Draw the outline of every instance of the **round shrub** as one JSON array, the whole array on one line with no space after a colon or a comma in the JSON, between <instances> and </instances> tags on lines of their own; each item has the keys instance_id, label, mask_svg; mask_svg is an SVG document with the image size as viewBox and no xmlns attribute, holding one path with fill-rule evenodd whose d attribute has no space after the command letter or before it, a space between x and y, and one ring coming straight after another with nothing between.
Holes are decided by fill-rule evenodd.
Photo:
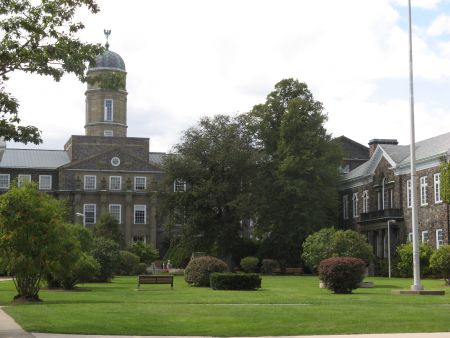
<instances>
[{"instance_id":1,"label":"round shrub","mask_svg":"<svg viewBox=\"0 0 450 338\"><path fill-rule=\"evenodd\" d=\"M139 275L144 274L147 272L147 265L144 263L139 263L137 266L137 268L134 273Z\"/></svg>"},{"instance_id":2,"label":"round shrub","mask_svg":"<svg viewBox=\"0 0 450 338\"><path fill-rule=\"evenodd\" d=\"M261 264L261 268L260 269L261 273L269 274L273 274L273 273L275 269L279 269L279 265L278 261L271 259L263 259Z\"/></svg>"},{"instance_id":3,"label":"round shrub","mask_svg":"<svg viewBox=\"0 0 450 338\"><path fill-rule=\"evenodd\" d=\"M128 251L120 251L119 254L119 262L118 266L117 273L121 275L131 275L135 273L137 271L140 259L139 256L135 255L135 254Z\"/></svg>"},{"instance_id":4,"label":"round shrub","mask_svg":"<svg viewBox=\"0 0 450 338\"><path fill-rule=\"evenodd\" d=\"M127 252L128 251L138 256L141 262L146 264L149 265L157 259L159 258L159 251L149 244L146 244L140 241L134 243L127 248Z\"/></svg>"},{"instance_id":5,"label":"round shrub","mask_svg":"<svg viewBox=\"0 0 450 338\"><path fill-rule=\"evenodd\" d=\"M69 275L65 275L61 281L62 286L66 289L73 289L76 284L81 283L92 281L96 275L98 275L100 269L100 265L90 254L82 253L80 257L74 266Z\"/></svg>"},{"instance_id":6,"label":"round shrub","mask_svg":"<svg viewBox=\"0 0 450 338\"><path fill-rule=\"evenodd\" d=\"M399 274L403 277L413 277L413 250L412 243L407 243L397 247L398 260L397 267ZM434 249L430 246L426 244L420 244L419 247L420 273L421 276L426 275L430 273L430 258L432 254Z\"/></svg>"},{"instance_id":7,"label":"round shrub","mask_svg":"<svg viewBox=\"0 0 450 338\"><path fill-rule=\"evenodd\" d=\"M361 259L353 257L334 257L323 260L320 264L318 269L320 278L324 283L328 289L332 290L334 293L345 294L351 293L353 289L357 289L364 278L365 266L366 266L365 262Z\"/></svg>"},{"instance_id":8,"label":"round shrub","mask_svg":"<svg viewBox=\"0 0 450 338\"><path fill-rule=\"evenodd\" d=\"M119 245L115 242L113 240L101 237L97 237L94 241L94 248L91 253L100 265L100 270L95 279L101 282L106 282L110 281L113 277L115 271L116 271L119 260Z\"/></svg>"},{"instance_id":9,"label":"round shrub","mask_svg":"<svg viewBox=\"0 0 450 338\"><path fill-rule=\"evenodd\" d=\"M222 272L227 271L228 267L226 263L219 259L211 256L204 256L195 258L190 261L185 270L185 280L186 282L195 286L210 286L210 274L214 272Z\"/></svg>"},{"instance_id":10,"label":"round shrub","mask_svg":"<svg viewBox=\"0 0 450 338\"><path fill-rule=\"evenodd\" d=\"M430 262L430 268L434 272L442 277L448 286L450 279L450 245L443 245L438 249L431 255Z\"/></svg>"},{"instance_id":11,"label":"round shrub","mask_svg":"<svg viewBox=\"0 0 450 338\"><path fill-rule=\"evenodd\" d=\"M240 262L240 265L243 271L244 270L246 272L257 272L258 268L259 260L257 257L249 256L248 257L242 258Z\"/></svg>"},{"instance_id":12,"label":"round shrub","mask_svg":"<svg viewBox=\"0 0 450 338\"><path fill-rule=\"evenodd\" d=\"M261 288L261 278L258 274L250 273L246 274L238 273L240 274L232 273L212 273L210 276L210 280L211 288L215 290L253 290Z\"/></svg>"}]
</instances>

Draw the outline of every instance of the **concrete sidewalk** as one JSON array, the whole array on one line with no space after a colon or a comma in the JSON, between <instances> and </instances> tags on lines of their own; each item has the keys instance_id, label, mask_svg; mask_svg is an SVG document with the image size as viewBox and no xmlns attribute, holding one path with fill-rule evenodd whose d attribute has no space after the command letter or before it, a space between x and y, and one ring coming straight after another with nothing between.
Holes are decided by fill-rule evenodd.
<instances>
[{"instance_id":1,"label":"concrete sidewalk","mask_svg":"<svg viewBox=\"0 0 450 338\"><path fill-rule=\"evenodd\" d=\"M33 336L25 331L9 316L0 308L0 337L3 338L33 338Z\"/></svg>"}]
</instances>

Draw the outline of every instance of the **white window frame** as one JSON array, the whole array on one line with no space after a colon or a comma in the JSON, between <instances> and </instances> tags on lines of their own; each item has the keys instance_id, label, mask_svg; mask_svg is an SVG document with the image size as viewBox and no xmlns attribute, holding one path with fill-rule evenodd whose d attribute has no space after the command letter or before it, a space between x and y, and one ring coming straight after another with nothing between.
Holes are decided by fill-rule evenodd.
<instances>
[{"instance_id":1,"label":"white window frame","mask_svg":"<svg viewBox=\"0 0 450 338\"><path fill-rule=\"evenodd\" d=\"M113 137L114 135L113 130L104 130L104 137Z\"/></svg>"},{"instance_id":2,"label":"white window frame","mask_svg":"<svg viewBox=\"0 0 450 338\"><path fill-rule=\"evenodd\" d=\"M134 235L132 239L133 243L141 242L145 244L147 243L147 236L143 235ZM138 238L142 238L142 241L138 239Z\"/></svg>"},{"instance_id":3,"label":"white window frame","mask_svg":"<svg viewBox=\"0 0 450 338\"><path fill-rule=\"evenodd\" d=\"M436 232L436 249L439 249L444 243L444 236L443 229L437 229Z\"/></svg>"},{"instance_id":4,"label":"white window frame","mask_svg":"<svg viewBox=\"0 0 450 338\"><path fill-rule=\"evenodd\" d=\"M107 122L114 121L114 104L113 99L104 99L104 121L109 121ZM111 103L110 108L110 112L109 110L108 104L109 102ZM110 113L110 116L108 116L109 114Z\"/></svg>"},{"instance_id":5,"label":"white window frame","mask_svg":"<svg viewBox=\"0 0 450 338\"><path fill-rule=\"evenodd\" d=\"M185 181L181 179L175 179L173 185L174 183L174 192L186 192L186 181Z\"/></svg>"},{"instance_id":6,"label":"white window frame","mask_svg":"<svg viewBox=\"0 0 450 338\"><path fill-rule=\"evenodd\" d=\"M413 239L413 234L414 233L410 232L408 234L408 242L412 243Z\"/></svg>"},{"instance_id":7,"label":"white window frame","mask_svg":"<svg viewBox=\"0 0 450 338\"><path fill-rule=\"evenodd\" d=\"M121 212L122 206L121 204L109 204L109 214L117 220L119 224L122 224ZM117 210L115 211L111 209L118 208L118 212L117 214Z\"/></svg>"},{"instance_id":8,"label":"white window frame","mask_svg":"<svg viewBox=\"0 0 450 338\"><path fill-rule=\"evenodd\" d=\"M85 225L96 224L96 204L84 204L83 207L83 224ZM93 222L87 222L86 220L87 216L86 218L88 212L93 212ZM92 206L92 210L87 210L87 208L91 208Z\"/></svg>"},{"instance_id":9,"label":"white window frame","mask_svg":"<svg viewBox=\"0 0 450 338\"><path fill-rule=\"evenodd\" d=\"M421 206L426 206L428 205L427 200L427 189L428 185L427 180L427 176L422 176L424 177L420 177L420 196Z\"/></svg>"},{"instance_id":10,"label":"white window frame","mask_svg":"<svg viewBox=\"0 0 450 338\"><path fill-rule=\"evenodd\" d=\"M96 175L84 175L84 190L96 190L96 181L97 183L96 177L97 179ZM92 182L88 182L88 180L92 179L93 178L93 184L91 184Z\"/></svg>"},{"instance_id":11,"label":"white window frame","mask_svg":"<svg viewBox=\"0 0 450 338\"><path fill-rule=\"evenodd\" d=\"M122 177L120 176L109 176L109 189L115 191L120 191L122 188ZM114 186L113 184L113 180L115 180L118 179L118 187Z\"/></svg>"},{"instance_id":12,"label":"white window frame","mask_svg":"<svg viewBox=\"0 0 450 338\"><path fill-rule=\"evenodd\" d=\"M0 189L5 189L5 190L10 188L10 174L0 174ZM2 183L7 183L3 185L2 184Z\"/></svg>"},{"instance_id":13,"label":"white window frame","mask_svg":"<svg viewBox=\"0 0 450 338\"><path fill-rule=\"evenodd\" d=\"M369 192L370 191L366 190L364 191L363 192L362 198L363 206L363 213L368 213L369 211Z\"/></svg>"},{"instance_id":14,"label":"white window frame","mask_svg":"<svg viewBox=\"0 0 450 338\"><path fill-rule=\"evenodd\" d=\"M412 208L412 185L411 180L407 180L407 208Z\"/></svg>"},{"instance_id":15,"label":"white window frame","mask_svg":"<svg viewBox=\"0 0 450 338\"><path fill-rule=\"evenodd\" d=\"M377 210L381 210L383 209L382 206L383 201L382 200L382 193L383 192L379 191L377 193Z\"/></svg>"},{"instance_id":16,"label":"white window frame","mask_svg":"<svg viewBox=\"0 0 450 338\"><path fill-rule=\"evenodd\" d=\"M348 205L349 207L348 202L348 195L344 195L343 198L343 219L348 219L349 217L347 216L349 216L348 212L349 210Z\"/></svg>"},{"instance_id":17,"label":"white window frame","mask_svg":"<svg viewBox=\"0 0 450 338\"><path fill-rule=\"evenodd\" d=\"M353 193L352 197L352 201L353 217L355 218L359 216L358 207L358 193L356 192L357 193Z\"/></svg>"},{"instance_id":18,"label":"white window frame","mask_svg":"<svg viewBox=\"0 0 450 338\"><path fill-rule=\"evenodd\" d=\"M147 215L146 210L146 205L134 205L134 224L146 224L146 219ZM139 211L143 211L144 213L144 219L142 223L139 219L139 222L137 222L136 212Z\"/></svg>"},{"instance_id":19,"label":"white window frame","mask_svg":"<svg viewBox=\"0 0 450 338\"><path fill-rule=\"evenodd\" d=\"M428 232L426 229L426 231L422 231L421 235L422 237L421 236L422 240L422 243L428 243L429 239Z\"/></svg>"},{"instance_id":20,"label":"white window frame","mask_svg":"<svg viewBox=\"0 0 450 338\"><path fill-rule=\"evenodd\" d=\"M31 181L31 174L19 174L18 177L17 183L18 187L22 187L23 186L27 183L30 183Z\"/></svg>"},{"instance_id":21,"label":"white window frame","mask_svg":"<svg viewBox=\"0 0 450 338\"><path fill-rule=\"evenodd\" d=\"M137 191L145 191L147 187L147 178L145 177L140 176L136 176L135 178L134 176L134 190ZM143 187L141 183L138 186L138 180L143 180Z\"/></svg>"},{"instance_id":22,"label":"white window frame","mask_svg":"<svg viewBox=\"0 0 450 338\"><path fill-rule=\"evenodd\" d=\"M39 189L42 190L51 190L52 188L52 175L39 175ZM48 185L46 187L44 184L44 179L49 179Z\"/></svg>"},{"instance_id":23,"label":"white window frame","mask_svg":"<svg viewBox=\"0 0 450 338\"><path fill-rule=\"evenodd\" d=\"M434 173L434 180L433 178L434 184L434 190L435 200L435 204L439 204L443 202L441 197L440 186L440 173L436 173L435 175Z\"/></svg>"}]
</instances>

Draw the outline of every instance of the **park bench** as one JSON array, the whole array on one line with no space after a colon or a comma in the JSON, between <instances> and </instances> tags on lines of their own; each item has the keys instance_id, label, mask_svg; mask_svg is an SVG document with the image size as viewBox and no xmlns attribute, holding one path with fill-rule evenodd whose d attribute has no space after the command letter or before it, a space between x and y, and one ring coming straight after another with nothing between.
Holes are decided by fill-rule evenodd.
<instances>
[{"instance_id":1,"label":"park bench","mask_svg":"<svg viewBox=\"0 0 450 338\"><path fill-rule=\"evenodd\" d=\"M139 275L138 278L138 288L139 288L141 284L170 284L172 289L173 287L173 276L171 275Z\"/></svg>"},{"instance_id":2,"label":"park bench","mask_svg":"<svg viewBox=\"0 0 450 338\"><path fill-rule=\"evenodd\" d=\"M299 274L297 275L303 274L303 268L299 267L286 267L284 273L287 274ZM274 269L273 272L274 273L280 274L282 272L281 269L277 268L278 269Z\"/></svg>"}]
</instances>

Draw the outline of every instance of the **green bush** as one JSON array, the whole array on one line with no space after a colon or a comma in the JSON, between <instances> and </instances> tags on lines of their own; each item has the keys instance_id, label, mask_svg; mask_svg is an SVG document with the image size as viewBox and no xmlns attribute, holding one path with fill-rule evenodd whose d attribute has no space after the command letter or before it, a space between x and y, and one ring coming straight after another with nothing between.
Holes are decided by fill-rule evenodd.
<instances>
[{"instance_id":1,"label":"green bush","mask_svg":"<svg viewBox=\"0 0 450 338\"><path fill-rule=\"evenodd\" d=\"M302 258L307 266L313 271L316 271L321 261L327 258L334 257L356 257L362 259L367 265L373 260L373 249L367 242L366 237L353 230L336 230L333 228L325 228L307 237L303 244L303 249Z\"/></svg>"},{"instance_id":2,"label":"green bush","mask_svg":"<svg viewBox=\"0 0 450 338\"><path fill-rule=\"evenodd\" d=\"M402 277L413 277L413 252L412 243L407 243L397 247L398 261L397 265L397 269ZM421 277L430 273L430 258L433 252L433 248L426 244L419 244L420 270Z\"/></svg>"},{"instance_id":3,"label":"green bush","mask_svg":"<svg viewBox=\"0 0 450 338\"><path fill-rule=\"evenodd\" d=\"M222 272L227 271L228 267L226 263L219 259L211 256L204 256L195 258L190 261L185 270L185 280L186 282L195 286L210 286L210 274L214 272Z\"/></svg>"},{"instance_id":4,"label":"green bush","mask_svg":"<svg viewBox=\"0 0 450 338\"><path fill-rule=\"evenodd\" d=\"M137 272L140 259L138 256L131 252L123 250L119 252L119 262L117 270L117 274L124 275L132 275L136 273Z\"/></svg>"},{"instance_id":5,"label":"green bush","mask_svg":"<svg viewBox=\"0 0 450 338\"><path fill-rule=\"evenodd\" d=\"M450 245L442 245L435 251L433 253L430 258L430 269L435 273L442 276L447 286L450 280Z\"/></svg>"},{"instance_id":6,"label":"green bush","mask_svg":"<svg viewBox=\"0 0 450 338\"><path fill-rule=\"evenodd\" d=\"M251 273L247 274L225 273L212 273L210 276L210 284L212 289L217 290L253 290L261 288L261 277L257 274Z\"/></svg>"},{"instance_id":7,"label":"green bush","mask_svg":"<svg viewBox=\"0 0 450 338\"><path fill-rule=\"evenodd\" d=\"M274 270L280 268L278 261L271 259L263 259L261 265L260 272L266 274L273 274Z\"/></svg>"},{"instance_id":8,"label":"green bush","mask_svg":"<svg viewBox=\"0 0 450 338\"><path fill-rule=\"evenodd\" d=\"M182 244L175 241L172 241L169 248L164 256L163 260L167 261L170 260L173 266L176 267L182 268L186 267L189 262L191 256L191 252L182 245Z\"/></svg>"},{"instance_id":9,"label":"green bush","mask_svg":"<svg viewBox=\"0 0 450 338\"><path fill-rule=\"evenodd\" d=\"M110 281L113 277L115 271L119 262L119 244L113 240L102 237L98 237L94 239L94 248L91 253L100 265L100 270L95 279L101 282L106 282Z\"/></svg>"},{"instance_id":10,"label":"green bush","mask_svg":"<svg viewBox=\"0 0 450 338\"><path fill-rule=\"evenodd\" d=\"M353 257L332 257L322 261L319 266L319 276L328 289L332 290L334 293L345 294L351 293L354 289L358 288L361 282L363 281L366 264L363 260Z\"/></svg>"},{"instance_id":11,"label":"green bush","mask_svg":"<svg viewBox=\"0 0 450 338\"><path fill-rule=\"evenodd\" d=\"M82 253L78 260L75 264L71 270L71 273L66 275L62 277L61 282L62 286L66 289L73 289L76 284L88 282L94 280L95 276L99 275L100 269L100 264L96 261L94 257L86 253Z\"/></svg>"},{"instance_id":12,"label":"green bush","mask_svg":"<svg viewBox=\"0 0 450 338\"><path fill-rule=\"evenodd\" d=\"M138 256L141 263L146 263L144 264L149 265L154 261L159 258L159 251L148 244L146 244L140 241L134 243L126 249L128 251Z\"/></svg>"},{"instance_id":13,"label":"green bush","mask_svg":"<svg viewBox=\"0 0 450 338\"><path fill-rule=\"evenodd\" d=\"M135 273L139 275L144 274L147 272L147 265L144 263L139 263L137 266L137 268L135 272Z\"/></svg>"},{"instance_id":14,"label":"green bush","mask_svg":"<svg viewBox=\"0 0 450 338\"><path fill-rule=\"evenodd\" d=\"M240 264L241 268L246 272L257 272L258 270L259 259L256 257L249 256L241 259Z\"/></svg>"}]
</instances>

